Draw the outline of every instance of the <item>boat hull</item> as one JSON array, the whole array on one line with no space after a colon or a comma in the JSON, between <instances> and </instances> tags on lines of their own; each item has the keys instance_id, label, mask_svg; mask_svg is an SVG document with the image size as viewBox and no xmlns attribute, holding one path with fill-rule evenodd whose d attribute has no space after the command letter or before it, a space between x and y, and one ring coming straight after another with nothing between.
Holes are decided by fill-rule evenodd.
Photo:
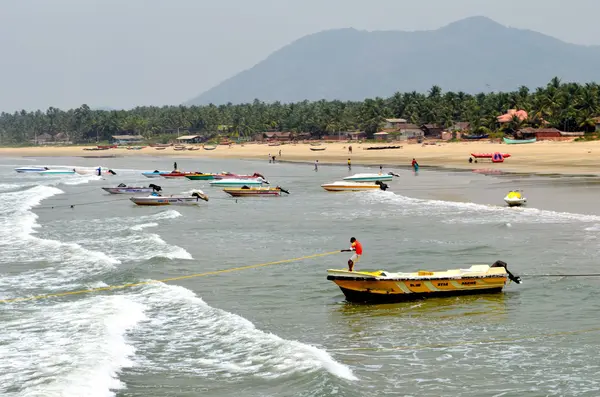
<instances>
[{"instance_id":1,"label":"boat hull","mask_svg":"<svg viewBox=\"0 0 600 397\"><path fill-rule=\"evenodd\" d=\"M75 174L75 171L65 171L49 170L45 170L47 171L42 171L38 172L38 174L43 175L71 175Z\"/></svg>"},{"instance_id":2,"label":"boat hull","mask_svg":"<svg viewBox=\"0 0 600 397\"><path fill-rule=\"evenodd\" d=\"M281 189L267 188L254 187L249 189L233 188L226 188L222 190L233 197L275 197L281 195Z\"/></svg>"},{"instance_id":3,"label":"boat hull","mask_svg":"<svg viewBox=\"0 0 600 397\"><path fill-rule=\"evenodd\" d=\"M506 197L504 200L507 204L508 206L513 207L525 205L527 200L525 199L506 199Z\"/></svg>"},{"instance_id":4,"label":"boat hull","mask_svg":"<svg viewBox=\"0 0 600 397\"><path fill-rule=\"evenodd\" d=\"M46 168L42 167L21 167L19 168L15 168L14 170L19 173L35 172L39 172L46 171Z\"/></svg>"},{"instance_id":5,"label":"boat hull","mask_svg":"<svg viewBox=\"0 0 600 397\"><path fill-rule=\"evenodd\" d=\"M192 180L213 180L215 179L215 175L213 174L195 174L193 175L189 175L185 176L187 179Z\"/></svg>"},{"instance_id":6,"label":"boat hull","mask_svg":"<svg viewBox=\"0 0 600 397\"><path fill-rule=\"evenodd\" d=\"M148 178L158 178L162 176L162 174L166 174L169 172L143 172L142 175Z\"/></svg>"},{"instance_id":7,"label":"boat hull","mask_svg":"<svg viewBox=\"0 0 600 397\"><path fill-rule=\"evenodd\" d=\"M511 139L504 137L503 139L504 143L509 144L520 144L535 143L537 139L538 138L526 139Z\"/></svg>"},{"instance_id":8,"label":"boat hull","mask_svg":"<svg viewBox=\"0 0 600 397\"><path fill-rule=\"evenodd\" d=\"M346 191L351 192L362 191L377 190L381 189L380 185L367 183L356 183L349 182L351 183L337 184L333 183L331 184L324 184L320 186L327 191L338 192Z\"/></svg>"},{"instance_id":9,"label":"boat hull","mask_svg":"<svg viewBox=\"0 0 600 397\"><path fill-rule=\"evenodd\" d=\"M348 302L359 303L369 303L374 304L395 303L438 297L461 296L468 295L501 293L503 289L502 287L489 288L476 290L446 291L439 291L427 293L415 294L373 294L369 292L358 291L341 287L340 288Z\"/></svg>"},{"instance_id":10,"label":"boat hull","mask_svg":"<svg viewBox=\"0 0 600 397\"><path fill-rule=\"evenodd\" d=\"M263 185L263 182L258 180L249 180L251 179L245 180L225 179L221 179L210 182L210 186L217 187L240 187L244 186L255 187L259 187Z\"/></svg>"},{"instance_id":11,"label":"boat hull","mask_svg":"<svg viewBox=\"0 0 600 397\"><path fill-rule=\"evenodd\" d=\"M133 197L129 199L137 205L142 206L160 206L173 205L188 206L199 205L203 200L193 197Z\"/></svg>"}]
</instances>

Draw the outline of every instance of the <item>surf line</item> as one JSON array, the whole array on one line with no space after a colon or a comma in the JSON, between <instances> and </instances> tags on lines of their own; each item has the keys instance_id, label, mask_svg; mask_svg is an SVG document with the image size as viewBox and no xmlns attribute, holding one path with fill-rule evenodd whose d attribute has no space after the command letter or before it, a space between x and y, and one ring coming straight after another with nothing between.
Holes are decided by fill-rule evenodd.
<instances>
[{"instance_id":1,"label":"surf line","mask_svg":"<svg viewBox=\"0 0 600 397\"><path fill-rule=\"evenodd\" d=\"M175 281L203 277L251 269L289 263L336 254L340 254L340 250L294 258L251 265L200 273L186 275L156 280L151 280L147 281L102 287L93 288L84 290L69 291L57 293L7 299L0 300L0 304L12 303L37 300L74 295L86 294L120 289L131 288L145 285L170 282Z\"/></svg>"}]
</instances>

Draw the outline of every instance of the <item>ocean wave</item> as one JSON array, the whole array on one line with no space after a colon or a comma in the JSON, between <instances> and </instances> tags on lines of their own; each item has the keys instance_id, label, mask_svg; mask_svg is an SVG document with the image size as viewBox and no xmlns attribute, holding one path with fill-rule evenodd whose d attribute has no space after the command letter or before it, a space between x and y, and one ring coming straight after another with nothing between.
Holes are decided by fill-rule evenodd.
<instances>
[{"instance_id":1,"label":"ocean wave","mask_svg":"<svg viewBox=\"0 0 600 397\"><path fill-rule=\"evenodd\" d=\"M233 379L251 376L267 379L273 379L298 374L306 374L324 370L340 378L347 380L357 380L350 368L338 362L323 349L296 341L283 339L276 335L257 329L253 323L242 317L210 306L192 292L182 287L163 284L154 284L145 287L135 299L148 308L147 312L148 320L140 325L132 335L138 347L137 361L147 369L154 371L174 371L208 377L220 376ZM173 361L173 357L186 357L185 360Z\"/></svg>"},{"instance_id":2,"label":"ocean wave","mask_svg":"<svg viewBox=\"0 0 600 397\"><path fill-rule=\"evenodd\" d=\"M3 320L3 331L0 336L0 390L4 389L4 396L81 396L100 397L115 396L114 390L122 389L126 387L118 378L118 373L124 368L134 365L132 358L136 349L127 341L126 332L145 319L144 306L124 296L110 296L94 297L52 305L45 305L43 310L32 311L30 307L17 315L13 313L10 320Z\"/></svg>"},{"instance_id":3,"label":"ocean wave","mask_svg":"<svg viewBox=\"0 0 600 397\"><path fill-rule=\"evenodd\" d=\"M159 224L155 222L149 222L151 223L146 223L137 225L130 227L130 230L135 231L140 231L146 228L157 227L158 227Z\"/></svg>"}]
</instances>

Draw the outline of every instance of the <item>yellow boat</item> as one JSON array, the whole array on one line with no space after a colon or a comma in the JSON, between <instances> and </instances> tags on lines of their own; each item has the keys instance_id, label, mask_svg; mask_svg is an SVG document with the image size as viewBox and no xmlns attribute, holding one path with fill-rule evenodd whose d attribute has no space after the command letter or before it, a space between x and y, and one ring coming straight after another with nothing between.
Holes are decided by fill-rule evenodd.
<instances>
[{"instance_id":1,"label":"yellow boat","mask_svg":"<svg viewBox=\"0 0 600 397\"><path fill-rule=\"evenodd\" d=\"M467 269L454 269L442 271L420 271L409 273L394 273L383 271L354 271L329 269L327 278L339 286L348 301L353 302L380 303L388 303L430 297L488 293L500 293L509 279L520 284L522 279L508 272L506 262L498 261L491 266L487 265L474 265Z\"/></svg>"},{"instance_id":2,"label":"yellow boat","mask_svg":"<svg viewBox=\"0 0 600 397\"><path fill-rule=\"evenodd\" d=\"M359 182L347 181L339 181L335 182L321 185L325 190L337 192L338 191L353 191L376 190L386 190L388 187L388 185L380 181L363 183Z\"/></svg>"}]
</instances>

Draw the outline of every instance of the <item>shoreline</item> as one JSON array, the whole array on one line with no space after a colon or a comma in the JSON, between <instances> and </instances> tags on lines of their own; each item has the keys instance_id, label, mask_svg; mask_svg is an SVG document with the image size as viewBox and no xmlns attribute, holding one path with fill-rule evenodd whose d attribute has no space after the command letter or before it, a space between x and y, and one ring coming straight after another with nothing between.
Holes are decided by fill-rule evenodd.
<instances>
[{"instance_id":1,"label":"shoreline","mask_svg":"<svg viewBox=\"0 0 600 397\"><path fill-rule=\"evenodd\" d=\"M105 151L89 152L83 150L84 146L65 146L0 148L0 155L7 157L73 157L95 159L106 161L119 157L147 157L261 160L267 162L269 154L277 156L277 162L308 164L312 165L316 159L324 166L332 165L347 166L347 159L351 159L352 165L410 168L410 162L415 157L422 169L454 170L461 171L488 170L492 173L528 174L600 177L600 141L570 142L543 141L530 144L510 145L487 142L468 142L438 143L434 145L424 145L404 143L322 143L320 147L326 149L322 151L310 151L310 144L283 144L278 146L256 143L228 146L220 145L214 150L175 151L171 148L158 151L150 146L140 150L110 149ZM512 154L504 163L493 163L483 160L476 163L467 163L471 153L492 153L497 151ZM371 150L363 150L368 147L398 145L401 149ZM347 149L350 144L353 148L353 153L349 154Z\"/></svg>"}]
</instances>

